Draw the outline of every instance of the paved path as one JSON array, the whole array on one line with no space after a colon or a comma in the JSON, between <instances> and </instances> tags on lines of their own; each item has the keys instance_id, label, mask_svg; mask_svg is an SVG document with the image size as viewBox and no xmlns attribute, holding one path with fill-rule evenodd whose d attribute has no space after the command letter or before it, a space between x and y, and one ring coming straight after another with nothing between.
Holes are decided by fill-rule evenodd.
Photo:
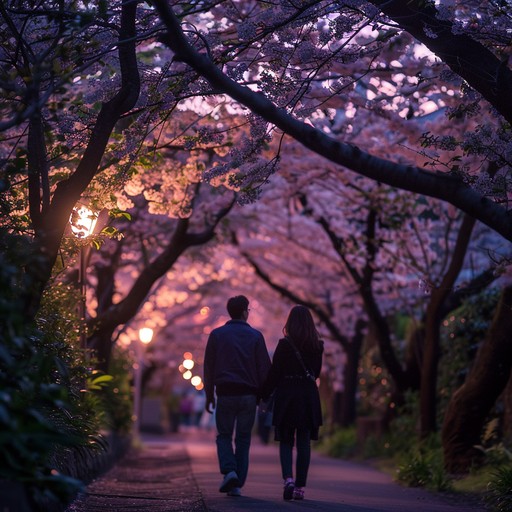
<instances>
[{"instance_id":1,"label":"paved path","mask_svg":"<svg viewBox=\"0 0 512 512\"><path fill-rule=\"evenodd\" d=\"M421 489L405 488L393 482L390 477L367 466L331 458L313 453L305 501L284 502L282 498L282 488L276 444L262 445L255 435L253 439L248 480L244 488L242 497L229 497L217 490L221 480L216 456L214 434L209 431L162 436L144 436L140 453L131 453L107 474L90 485L85 493L66 512L147 512L241 512L245 511L272 512L308 511L351 512L474 512L487 510L481 506L431 494Z\"/></svg>"}]
</instances>

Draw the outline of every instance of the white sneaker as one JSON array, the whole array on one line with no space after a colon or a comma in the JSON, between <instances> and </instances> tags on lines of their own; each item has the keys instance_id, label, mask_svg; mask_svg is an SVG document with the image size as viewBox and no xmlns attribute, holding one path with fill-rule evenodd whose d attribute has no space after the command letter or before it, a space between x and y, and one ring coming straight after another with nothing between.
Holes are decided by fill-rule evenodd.
<instances>
[{"instance_id":1,"label":"white sneaker","mask_svg":"<svg viewBox=\"0 0 512 512\"><path fill-rule=\"evenodd\" d=\"M231 471L225 475L223 480L219 489L219 491L225 493L231 490L236 487L240 487L240 481L239 481L237 473L235 471Z\"/></svg>"}]
</instances>

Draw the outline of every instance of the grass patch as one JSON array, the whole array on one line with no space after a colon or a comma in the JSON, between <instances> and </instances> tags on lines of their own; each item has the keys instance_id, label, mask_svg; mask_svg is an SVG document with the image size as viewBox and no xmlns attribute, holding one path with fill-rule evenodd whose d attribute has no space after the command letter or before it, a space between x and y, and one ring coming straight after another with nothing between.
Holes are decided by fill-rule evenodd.
<instances>
[{"instance_id":1,"label":"grass patch","mask_svg":"<svg viewBox=\"0 0 512 512\"><path fill-rule=\"evenodd\" d=\"M406 485L412 487L422 487L436 491L448 491L452 489L451 480L447 475L444 470L442 462L435 452L431 452L419 450L408 455L405 459L403 463L398 466L397 480Z\"/></svg>"},{"instance_id":2,"label":"grass patch","mask_svg":"<svg viewBox=\"0 0 512 512\"><path fill-rule=\"evenodd\" d=\"M420 442L415 436L398 435L394 432L378 436L367 435L363 443L358 442L357 430L353 428L336 430L329 436L323 438L317 447L322 453L337 458L356 460L370 465L388 475L404 486L425 488L432 492L439 493L456 502L464 502L473 503L477 506L485 505L495 512L512 512L512 466L510 454L507 450L495 448L486 450L486 465L474 468L465 476L453 477L444 470L443 452L439 435L433 435Z\"/></svg>"},{"instance_id":3,"label":"grass patch","mask_svg":"<svg viewBox=\"0 0 512 512\"><path fill-rule=\"evenodd\" d=\"M492 474L495 472L495 468L490 466L484 466L484 467L474 470L468 475L458 479L453 480L452 485L454 491L464 493L476 494L485 493L487 490L488 485L492 478Z\"/></svg>"},{"instance_id":4,"label":"grass patch","mask_svg":"<svg viewBox=\"0 0 512 512\"><path fill-rule=\"evenodd\" d=\"M488 492L485 500L499 512L509 512L512 508L512 465L500 467L494 470L491 476L491 480L487 486Z\"/></svg>"}]
</instances>

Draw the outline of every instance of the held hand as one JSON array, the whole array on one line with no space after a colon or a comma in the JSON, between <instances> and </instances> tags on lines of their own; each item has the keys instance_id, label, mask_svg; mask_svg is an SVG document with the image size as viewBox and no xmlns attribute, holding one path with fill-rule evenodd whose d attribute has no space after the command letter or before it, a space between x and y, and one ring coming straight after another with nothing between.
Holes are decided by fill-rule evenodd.
<instances>
[{"instance_id":1,"label":"held hand","mask_svg":"<svg viewBox=\"0 0 512 512\"><path fill-rule=\"evenodd\" d=\"M215 407L215 399L210 399L212 400L207 400L205 407L206 412L213 414L213 410Z\"/></svg>"}]
</instances>

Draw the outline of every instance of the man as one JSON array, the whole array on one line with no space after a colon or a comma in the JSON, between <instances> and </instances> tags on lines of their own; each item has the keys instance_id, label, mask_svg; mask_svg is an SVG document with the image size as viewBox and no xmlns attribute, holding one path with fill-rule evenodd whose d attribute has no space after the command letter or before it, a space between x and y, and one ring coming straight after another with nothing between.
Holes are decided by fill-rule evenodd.
<instances>
[{"instance_id":1,"label":"man","mask_svg":"<svg viewBox=\"0 0 512 512\"><path fill-rule=\"evenodd\" d=\"M252 428L254 424L260 389L267 375L271 362L262 333L250 326L247 322L249 314L249 301L245 296L241 295L228 299L227 310L231 318L225 325L215 329L210 334L205 351L204 364L204 380L206 396L206 411L211 414L214 407L217 432L216 444L220 470L224 477L219 490L231 496L241 496L241 490L246 480L249 462L249 452Z\"/></svg>"}]
</instances>

